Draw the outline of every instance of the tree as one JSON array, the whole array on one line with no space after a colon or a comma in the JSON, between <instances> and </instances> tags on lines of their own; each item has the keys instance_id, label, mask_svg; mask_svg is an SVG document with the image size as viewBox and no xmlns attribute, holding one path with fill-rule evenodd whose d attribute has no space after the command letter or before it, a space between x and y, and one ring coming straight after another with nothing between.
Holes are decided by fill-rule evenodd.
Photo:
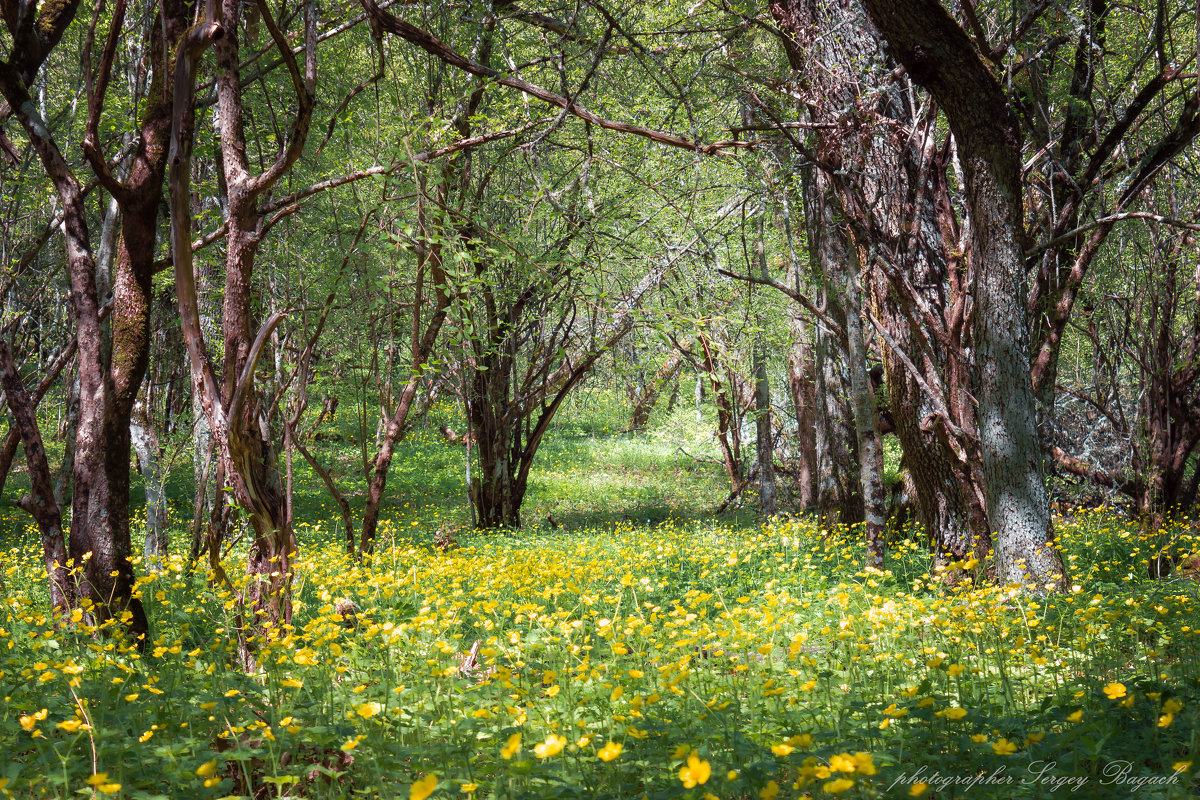
<instances>
[{"instance_id":1,"label":"tree","mask_svg":"<svg viewBox=\"0 0 1200 800\"><path fill-rule=\"evenodd\" d=\"M171 174L172 248L181 321L191 364L193 390L200 399L220 457L220 465L251 525L253 537L247 567L248 583L241 596L244 617L239 632L239 652L245 665L253 664L253 632L268 632L291 619L292 560L296 549L277 463L277 453L263 397L254 387L256 367L270 334L283 319L283 313L271 314L254 333L251 296L255 256L267 229L260 200L298 161L307 138L314 103L316 31L314 6L306 3L303 17L304 63L302 71L283 32L278 27L265 0L256 6L286 69L297 102L289 130L263 168L255 173L247 146L239 41L239 5L233 0L210 4L203 21L191 29L181 46L176 67L176 92L173 116ZM190 198L190 162L195 114L194 97L195 72L199 58L210 47L215 48L217 68L216 87L224 184L227 198L225 211L226 279L223 313L224 356L220 385L206 350L200 323L192 261ZM225 578L218 564L218 579Z\"/></svg>"},{"instance_id":2,"label":"tree","mask_svg":"<svg viewBox=\"0 0 1200 800\"><path fill-rule=\"evenodd\" d=\"M121 211L121 229L114 266L111 309L107 331L99 287L107 281L93 251L82 186L45 121L40 118L29 91L36 76L74 18L78 3L44 6L35 16L16 4L5 5L4 16L14 47L9 59L0 63L0 91L27 134L61 203L78 358L79 418L74 438L72 507L68 555L82 569L78 592L98 620L127 617L131 634L143 642L149 626L139 598L134 596L129 523L130 419L149 357L150 281L154 271L158 208L161 204L172 99L167 77L169 56L186 27L192 11L185 2L165 2L157 12L157 22L138 32L137 46L149 49L148 64L133 67L149 72L141 76L145 94L127 177L121 180L105 159L98 133L118 47L124 33L126 4L120 1L114 8L95 73L90 66L95 33L103 21L99 8L85 43L85 84L88 112L82 146L93 173Z\"/></svg>"},{"instance_id":3,"label":"tree","mask_svg":"<svg viewBox=\"0 0 1200 800\"><path fill-rule=\"evenodd\" d=\"M960 231L942 174L947 164L947 148L932 148L932 119L922 119L908 101L911 89L896 81L878 35L859 3L831 4L811 1L776 3L772 6L797 83L810 129L807 145L787 136L797 154L813 163L809 204L810 246L822 257L824 273L840 284L837 295L861 311L870 327L852 338L878 335L891 414L903 451L903 461L914 484L919 515L939 562L987 555L991 542L983 498L969 364L970 328L964 324L970 305L963 290L972 283L968 265L953 256ZM860 440L869 440L873 410L866 400L867 377L856 369L859 405L853 416ZM828 36L830 29L853 31L853 35ZM852 364L864 361L861 344ZM870 303L856 300L861 291Z\"/></svg>"},{"instance_id":4,"label":"tree","mask_svg":"<svg viewBox=\"0 0 1200 800\"><path fill-rule=\"evenodd\" d=\"M1030 319L1027 314L1019 125L996 79L984 65L966 34L935 0L910 0L894 3L863 0L868 13L886 41L889 50L916 81L930 92L948 119L963 168L965 199L971 221L970 254L976 266L974 338L979 408L979 436L984 490L990 526L995 532L996 570L999 581L1043 587L1061 586L1065 576L1060 557L1052 545L1053 531L1044 482L1034 394L1028 364Z\"/></svg>"}]
</instances>

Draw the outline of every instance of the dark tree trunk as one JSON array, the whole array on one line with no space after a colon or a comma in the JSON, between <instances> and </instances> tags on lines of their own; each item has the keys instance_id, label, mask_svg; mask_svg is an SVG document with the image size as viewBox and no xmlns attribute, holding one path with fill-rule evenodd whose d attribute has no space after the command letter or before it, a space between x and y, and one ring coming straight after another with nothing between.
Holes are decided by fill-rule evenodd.
<instances>
[{"instance_id":1,"label":"dark tree trunk","mask_svg":"<svg viewBox=\"0 0 1200 800\"><path fill-rule=\"evenodd\" d=\"M9 407L26 453L26 463L32 486L27 508L34 517L41 535L44 564L47 570L51 608L60 613L67 612L75 603L77 592L75 584L67 570L67 555L62 526L61 512L54 498L51 476L32 400L25 390L2 337L0 337L0 378Z\"/></svg>"},{"instance_id":2,"label":"dark tree trunk","mask_svg":"<svg viewBox=\"0 0 1200 800\"><path fill-rule=\"evenodd\" d=\"M885 38L890 52L904 65L913 79L930 91L949 120L964 170L966 200L971 219L970 254L976 266L974 336L979 408L979 432L984 489L990 526L996 533L997 578L1004 583L1020 583L1040 589L1061 586L1065 576L1059 552L1052 546L1053 530L1041 470L1042 460L1031 379L1020 174L1020 132L1002 91L966 35L936 0L864 0L868 13Z\"/></svg>"},{"instance_id":3,"label":"dark tree trunk","mask_svg":"<svg viewBox=\"0 0 1200 800\"><path fill-rule=\"evenodd\" d=\"M811 270L828 317L840 327L836 332L821 324L814 325L814 363L815 383L813 390L816 408L813 439L816 457L817 486L816 503L818 513L823 520L851 526L865 521L864 499L861 490L856 424L852 402L853 393L849 378L850 360L845 334L846 311L835 292L828 291L829 269L835 268L845 253L837 249L836 226L832 218L826 220L826 213L831 211L823 201L815 170L805 169L801 177Z\"/></svg>"},{"instance_id":4,"label":"dark tree trunk","mask_svg":"<svg viewBox=\"0 0 1200 800\"><path fill-rule=\"evenodd\" d=\"M931 163L918 136L896 136L888 132L894 120L906 130L923 131L899 86L894 82L877 33L858 2L835 4L791 0L771 6L784 33L790 61L806 84L805 102L811 120L828 125L813 135L817 153L826 165L816 174L835 186L825 194L847 224L841 227L845 240L832 262L839 265L855 254L866 261L871 313L884 341L881 349L893 422L915 485L920 517L939 555L961 558L974 551L982 558L990 547L974 441L975 424L962 348L970 345L963 326L959 266L949 268L944 236L955 234L950 214L942 231L934 204L943 164ZM843 109L854 106L865 91L879 98L871 105L885 119L846 115ZM851 173L836 172L840 164L859 164ZM846 35L826 36L820 31L843 30ZM836 218L826 227L837 232ZM917 183L924 174L931 184Z\"/></svg>"}]
</instances>

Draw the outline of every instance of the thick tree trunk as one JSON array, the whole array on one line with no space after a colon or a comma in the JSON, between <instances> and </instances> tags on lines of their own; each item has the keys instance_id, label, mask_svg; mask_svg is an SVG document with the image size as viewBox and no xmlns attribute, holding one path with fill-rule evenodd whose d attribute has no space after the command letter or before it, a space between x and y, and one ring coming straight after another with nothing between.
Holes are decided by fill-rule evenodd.
<instances>
[{"instance_id":1,"label":"thick tree trunk","mask_svg":"<svg viewBox=\"0 0 1200 800\"><path fill-rule=\"evenodd\" d=\"M912 78L930 91L949 120L964 170L966 199L971 218L970 255L976 267L975 305L975 343L983 481L990 526L996 533L997 578L1006 583L1019 583L1039 589L1064 585L1064 571L1059 554L1052 544L1053 531L1041 468L1042 460L1031 379L1020 176L1020 132L1002 91L965 34L937 0L864 0L868 13L885 38L891 53L905 66Z\"/></svg>"},{"instance_id":2,"label":"thick tree trunk","mask_svg":"<svg viewBox=\"0 0 1200 800\"><path fill-rule=\"evenodd\" d=\"M831 4L805 0L773 3L772 10L785 34L789 59L808 87L805 99L811 120L829 125L814 134L815 148L827 167L818 172L818 180L832 181L837 188L826 195L849 224L841 230L852 232L841 249L866 261L874 320L884 334L883 362L893 419L914 484L921 519L938 553L961 558L973 550L982 558L990 547L977 463L961 456L970 445L975 427L968 386L970 378L960 353L946 352L954 340L963 341L963 327L954 323L965 311L947 268L946 249L930 194L939 188L937 169L925 169L919 139L890 135L888 125L868 116L846 117L844 109L855 105L863 93L872 92L879 112L910 130L921 130L883 55L881 41L858 2ZM826 172L846 162L860 165L848 174ZM933 187L913 185L920 175L927 173ZM932 310L925 318L913 319L921 307ZM948 399L940 405L932 395L936 392ZM830 36L821 32L839 29L844 35Z\"/></svg>"},{"instance_id":3,"label":"thick tree trunk","mask_svg":"<svg viewBox=\"0 0 1200 800\"><path fill-rule=\"evenodd\" d=\"M830 319L842 328L836 333L819 325L814 327L815 397L816 403L814 444L817 458L817 510L822 519L850 526L865 522L865 512L857 445L856 421L852 404L853 392L850 380L851 360L844 334L847 312L836 291L829 291L828 283L846 253L840 249L841 242L836 233L836 220L825 217L830 211L824 201L815 170L805 168L801 176L810 264L812 272L819 284L824 307Z\"/></svg>"},{"instance_id":4,"label":"thick tree trunk","mask_svg":"<svg viewBox=\"0 0 1200 800\"><path fill-rule=\"evenodd\" d=\"M236 0L224 0L208 9L218 15L191 28L177 59L170 184L172 205L172 247L181 320L194 380L227 477L240 506L245 510L253 537L247 562L247 583L241 598L243 616L239 632L239 655L247 669L255 663L255 636L275 636L291 618L291 590L296 544L287 515L286 503L266 407L254 385L254 370L267 340L283 316L272 315L253 336L251 321L251 279L260 239L258 199L286 174L301 154L312 113L315 76L315 18L312 4L305 5L305 63L302 71L286 39L262 6L263 16L295 89L297 106L287 142L275 154L274 160L261 174L251 175L244 128L237 29L240 5ZM194 124L194 77L200 55L214 45L217 65L216 91L221 137L221 159L228 199L226 219L226 280L223 312L224 362L220 387L203 346L190 244L190 161ZM220 556L211 548L210 559Z\"/></svg>"}]
</instances>

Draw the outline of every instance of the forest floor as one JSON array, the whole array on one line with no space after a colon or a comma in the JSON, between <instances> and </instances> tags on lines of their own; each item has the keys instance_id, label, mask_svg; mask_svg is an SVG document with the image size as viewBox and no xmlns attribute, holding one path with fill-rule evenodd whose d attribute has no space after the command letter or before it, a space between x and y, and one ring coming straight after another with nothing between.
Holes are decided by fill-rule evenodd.
<instances>
[{"instance_id":1,"label":"forest floor","mask_svg":"<svg viewBox=\"0 0 1200 800\"><path fill-rule=\"evenodd\" d=\"M1200 549L1184 528L1144 534L1119 512L1099 508L1057 521L1057 540L1070 573L1069 591L1039 599L970 578L952 586L929 572L929 557L911 530L892 543L885 572L864 571L862 537L804 517L758 521L750 509L712 516L728 490L694 410L662 411L647 434L619 434L619 403L589 403L585 394L554 429L538 461L520 532L476 534L466 530L465 452L437 435L437 418L408 437L393 465L378 554L366 565L347 558L336 507L297 459L297 561L294 628L259 643L257 671L239 670L233 658L236 597L187 569L183 558L191 512L191 466L181 460L171 472L173 555L158 573L139 564L141 598L151 618L153 641L140 655L116 636L49 620L36 530L19 509L0 509L0 640L1 792L18 797L618 798L933 797L943 798L1190 797L1200 794L1200 599L1193 579L1150 580L1145 560L1167 540L1179 554ZM361 456L349 417L340 420L344 441L318 450L355 500L361 491ZM458 540L446 553L432 546L439 530ZM350 619L336 609L343 599L358 609Z\"/></svg>"}]
</instances>

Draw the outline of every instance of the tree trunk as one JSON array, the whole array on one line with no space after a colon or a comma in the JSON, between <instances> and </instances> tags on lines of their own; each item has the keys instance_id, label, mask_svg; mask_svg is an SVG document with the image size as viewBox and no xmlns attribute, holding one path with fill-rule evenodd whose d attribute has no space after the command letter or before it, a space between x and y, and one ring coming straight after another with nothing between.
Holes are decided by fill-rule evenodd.
<instances>
[{"instance_id":1,"label":"tree trunk","mask_svg":"<svg viewBox=\"0 0 1200 800\"><path fill-rule=\"evenodd\" d=\"M857 445L857 425L852 404L853 391L850 379L851 360L845 336L846 310L837 294L828 290L828 284L845 253L839 247L834 220L825 216L832 211L825 205L814 169L802 170L801 176L811 271L818 283L828 316L841 327L841 331L833 332L820 325L814 327L815 396L816 404L814 444L817 460L817 510L822 519L850 526L865 522L865 512Z\"/></svg>"},{"instance_id":2,"label":"tree trunk","mask_svg":"<svg viewBox=\"0 0 1200 800\"><path fill-rule=\"evenodd\" d=\"M697 337L703 353L705 371L713 392L717 413L718 424L716 434L722 453L722 461L731 485L731 490L738 490L743 481L743 468L739 450L736 446L736 427L734 408L734 401L728 388L721 380L718 371L720 365L717 360L712 342L706 334L699 332Z\"/></svg>"},{"instance_id":3,"label":"tree trunk","mask_svg":"<svg viewBox=\"0 0 1200 800\"><path fill-rule=\"evenodd\" d=\"M788 352L788 388L792 401L797 427L795 452L797 505L806 510L815 504L818 473L815 439L817 399L815 395L816 375L812 338L814 334L799 310L790 305L788 313L788 327L791 333L791 346ZM794 254L789 263L787 284L799 291L799 263Z\"/></svg>"},{"instance_id":4,"label":"tree trunk","mask_svg":"<svg viewBox=\"0 0 1200 800\"><path fill-rule=\"evenodd\" d=\"M930 91L949 120L964 170L966 200L971 219L970 255L976 266L974 339L975 343L983 481L990 526L996 533L997 578L1004 583L1021 583L1037 590L1064 585L1064 571L1058 551L1052 546L1053 530L1041 468L1042 459L1031 380L1021 192L1020 132L1002 91L967 36L936 0L863 0L869 14L887 42L890 52L904 65L913 79Z\"/></svg>"},{"instance_id":5,"label":"tree trunk","mask_svg":"<svg viewBox=\"0 0 1200 800\"><path fill-rule=\"evenodd\" d=\"M684 364L684 354L689 351L673 348L660 366L653 377L632 400L633 404L629 423L624 432L631 432L644 430L663 390L667 386L677 377Z\"/></svg>"},{"instance_id":6,"label":"tree trunk","mask_svg":"<svg viewBox=\"0 0 1200 800\"><path fill-rule=\"evenodd\" d=\"M41 535L43 558L47 571L51 608L58 613L68 612L75 603L78 591L67 569L67 557L60 509L55 501L49 468L32 400L25 391L3 338L0 336L0 377L9 408L25 449L27 467L32 486L28 508L34 517Z\"/></svg>"},{"instance_id":7,"label":"tree trunk","mask_svg":"<svg viewBox=\"0 0 1200 800\"><path fill-rule=\"evenodd\" d=\"M886 339L882 354L892 418L914 486L920 517L940 561L963 558L973 550L982 561L990 547L977 459L962 456L978 452L974 444L975 425L964 356L953 343L969 344L961 320L968 306L960 301L959 268L949 268L943 236L955 234L949 213L943 233L931 198L940 188L938 163L928 164L920 142L887 134L893 119L909 130L922 130L884 58L880 39L858 3L832 4L808 1L777 2L772 8L787 39L788 58L809 87L804 99L811 119L829 126L814 133L816 150L827 165L817 175L838 187L827 195L847 224L846 251L867 259L873 322ZM868 91L878 98L871 106L887 118L847 117L843 110L856 105ZM827 172L846 162L860 165L851 173ZM921 174L927 174L932 186L912 184ZM848 32L842 36L823 36L819 32L834 29ZM919 308L932 309L921 318Z\"/></svg>"},{"instance_id":8,"label":"tree trunk","mask_svg":"<svg viewBox=\"0 0 1200 800\"><path fill-rule=\"evenodd\" d=\"M158 570L167 556L169 548L169 534L167 526L168 509L164 483L158 460L160 449L158 438L153 427L153 421L144 403L139 403L135 408L130 424L131 442L139 463L145 489L146 501L146 528L143 552L144 561L151 570Z\"/></svg>"},{"instance_id":9,"label":"tree trunk","mask_svg":"<svg viewBox=\"0 0 1200 800\"><path fill-rule=\"evenodd\" d=\"M756 448L760 491L760 511L763 516L770 517L778 513L778 505L774 464L774 442L772 430L772 413L770 388L766 367L765 343L761 342L756 343L754 351Z\"/></svg>"}]
</instances>

